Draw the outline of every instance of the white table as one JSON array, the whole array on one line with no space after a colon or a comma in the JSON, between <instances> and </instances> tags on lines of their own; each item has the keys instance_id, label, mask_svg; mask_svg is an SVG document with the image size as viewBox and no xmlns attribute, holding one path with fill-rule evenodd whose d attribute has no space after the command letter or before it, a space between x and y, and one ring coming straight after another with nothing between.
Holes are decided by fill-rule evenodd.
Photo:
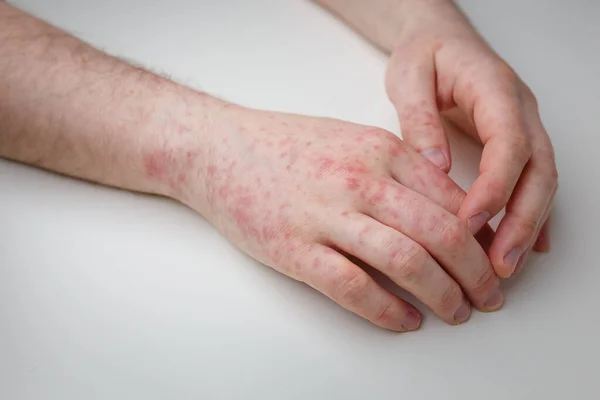
<instances>
[{"instance_id":1,"label":"white table","mask_svg":"<svg viewBox=\"0 0 600 400\"><path fill-rule=\"evenodd\" d=\"M555 145L561 178L553 229L554 245L550 255L534 256L523 274L506 284L507 302L503 310L492 314L475 313L466 325L449 328L426 312L426 320L420 332L400 335L380 330L345 311L319 294L249 259L220 237L202 218L175 202L87 184L6 161L0 161L0 399L486 399L599 399L600 269L596 252L600 197L600 129L597 118L600 113L600 3L592 0L463 0L463 6L495 48L508 59L538 95L545 122ZM19 0L18 5L115 54L168 73L180 81L240 103L256 107L331 116L398 131L398 122L382 88L386 58L322 10L305 0L176 0L147 1ZM458 150L454 177L466 185L472 177L473 149Z\"/></svg>"}]
</instances>

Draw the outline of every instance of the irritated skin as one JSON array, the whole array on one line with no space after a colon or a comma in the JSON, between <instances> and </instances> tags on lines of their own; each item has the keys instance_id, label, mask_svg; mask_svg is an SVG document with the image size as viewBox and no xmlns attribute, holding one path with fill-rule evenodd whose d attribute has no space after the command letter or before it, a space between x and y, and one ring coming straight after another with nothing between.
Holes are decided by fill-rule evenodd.
<instances>
[{"instance_id":1,"label":"irritated skin","mask_svg":"<svg viewBox=\"0 0 600 400\"><path fill-rule=\"evenodd\" d=\"M472 232L476 232L505 206L506 210L489 251L490 260L499 276L507 277L521 269L529 250L548 251L550 246L549 219L558 179L552 145L541 121L536 100L531 90L479 35L453 2L449 0L315 0L357 30L373 43L390 54L386 79L387 94L396 108L405 141L445 171L451 168L451 154L441 115L447 112L454 120L462 121L466 131L484 145L478 180L474 182L458 212L458 216L467 223Z\"/></svg>"},{"instance_id":2,"label":"irritated skin","mask_svg":"<svg viewBox=\"0 0 600 400\"><path fill-rule=\"evenodd\" d=\"M240 107L200 93L134 67L102 53L63 32L0 1L0 156L76 177L126 189L172 197L199 212L238 247L260 261L319 290L344 307L382 327L400 331L417 329L422 317L413 306L383 289L345 255L353 256L380 270L431 308L440 318L451 324L464 322L470 314L470 304L485 312L499 309L503 301L498 279L484 250L458 215L466 194L438 167L390 133L380 129L335 120L261 111Z\"/></svg>"}]
</instances>

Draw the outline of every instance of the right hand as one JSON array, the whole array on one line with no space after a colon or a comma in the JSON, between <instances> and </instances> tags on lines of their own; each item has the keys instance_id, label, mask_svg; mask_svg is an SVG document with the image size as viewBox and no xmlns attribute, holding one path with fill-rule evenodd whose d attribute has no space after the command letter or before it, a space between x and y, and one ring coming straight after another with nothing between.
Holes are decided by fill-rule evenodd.
<instances>
[{"instance_id":1,"label":"right hand","mask_svg":"<svg viewBox=\"0 0 600 400\"><path fill-rule=\"evenodd\" d=\"M464 223L455 216L466 194L446 174L391 133L381 129L334 120L251 110L230 105L217 117L221 126L211 139L205 170L197 172L206 178L206 191L190 178L183 201L203 214L233 243L256 259L289 276L308 284L349 310L384 328L401 331L418 329L422 317L415 307L385 290L347 256L356 257L387 275L392 281L418 298L450 325L465 322L470 314L470 303L482 311L492 311L501 307L503 298L498 280L483 249Z\"/></svg>"}]
</instances>

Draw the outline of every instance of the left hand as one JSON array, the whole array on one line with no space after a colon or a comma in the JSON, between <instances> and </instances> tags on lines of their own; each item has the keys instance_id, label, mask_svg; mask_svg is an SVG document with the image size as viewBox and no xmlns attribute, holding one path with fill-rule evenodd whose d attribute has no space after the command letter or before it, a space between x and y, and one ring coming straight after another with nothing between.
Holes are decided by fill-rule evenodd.
<instances>
[{"instance_id":1,"label":"left hand","mask_svg":"<svg viewBox=\"0 0 600 400\"><path fill-rule=\"evenodd\" d=\"M403 4L405 20L401 27L399 39L390 59L386 81L387 92L398 112L404 139L446 173L451 167L450 149L440 114L446 110L455 123L469 132L484 145L479 175L469 191L457 215L466 222L473 233L478 231L494 216L506 206L506 213L499 226L489 253L490 259L498 276L508 277L521 267L530 249L546 252L549 248L548 219L558 180L552 145L541 121L536 100L532 92L510 67L488 46L451 0L405 0Z\"/></svg>"}]
</instances>

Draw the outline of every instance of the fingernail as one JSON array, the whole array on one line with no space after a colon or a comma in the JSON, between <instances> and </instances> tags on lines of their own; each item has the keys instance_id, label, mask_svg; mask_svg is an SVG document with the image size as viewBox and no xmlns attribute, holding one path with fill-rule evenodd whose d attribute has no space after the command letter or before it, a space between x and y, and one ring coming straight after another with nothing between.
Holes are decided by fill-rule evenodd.
<instances>
[{"instance_id":1,"label":"fingernail","mask_svg":"<svg viewBox=\"0 0 600 400\"><path fill-rule=\"evenodd\" d=\"M514 272L517 264L522 253L520 249L516 248L514 248L505 256L503 261L509 272L509 275L512 275Z\"/></svg>"},{"instance_id":2,"label":"fingernail","mask_svg":"<svg viewBox=\"0 0 600 400\"><path fill-rule=\"evenodd\" d=\"M455 314L454 317L454 321L457 323L461 323L465 322L468 318L470 314L471 310L471 309L468 303L463 303L458 309Z\"/></svg>"},{"instance_id":3,"label":"fingernail","mask_svg":"<svg viewBox=\"0 0 600 400\"><path fill-rule=\"evenodd\" d=\"M413 310L409 310L406 315L404 321L402 322L402 326L408 331L410 331L415 330L419 328L421 322L421 318L419 314L417 312Z\"/></svg>"},{"instance_id":4,"label":"fingernail","mask_svg":"<svg viewBox=\"0 0 600 400\"><path fill-rule=\"evenodd\" d=\"M499 288L494 290L494 291L484 303L484 307L485 307L487 311L494 311L498 309L503 303L504 299L503 295Z\"/></svg>"},{"instance_id":5,"label":"fingernail","mask_svg":"<svg viewBox=\"0 0 600 400\"><path fill-rule=\"evenodd\" d=\"M448 161L445 156L443 152L439 149L433 148L435 149L430 149L422 151L421 154L430 161L441 169L445 169L448 165Z\"/></svg>"},{"instance_id":6,"label":"fingernail","mask_svg":"<svg viewBox=\"0 0 600 400\"><path fill-rule=\"evenodd\" d=\"M468 226L471 233L475 234L486 224L490 217L490 213L486 211L477 214L469 218L468 222Z\"/></svg>"}]
</instances>

